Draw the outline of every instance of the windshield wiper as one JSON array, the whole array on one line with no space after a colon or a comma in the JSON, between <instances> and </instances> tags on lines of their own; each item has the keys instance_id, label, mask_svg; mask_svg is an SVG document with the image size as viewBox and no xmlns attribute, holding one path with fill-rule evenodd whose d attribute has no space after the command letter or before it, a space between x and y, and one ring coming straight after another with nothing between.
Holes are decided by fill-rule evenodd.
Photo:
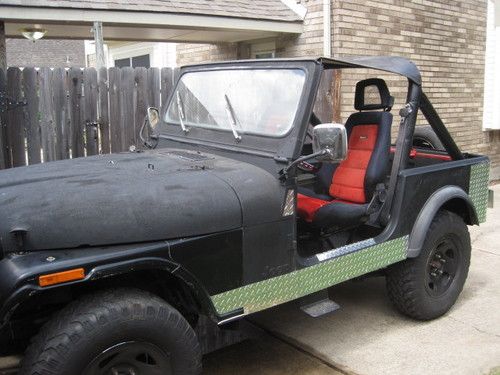
<instances>
[{"instance_id":1,"label":"windshield wiper","mask_svg":"<svg viewBox=\"0 0 500 375\"><path fill-rule=\"evenodd\" d=\"M176 92L176 97L177 107L179 115L180 125L184 133L188 133L190 131L189 130L185 125L184 123L185 115L184 113L182 100L180 96L179 91Z\"/></svg>"},{"instance_id":2,"label":"windshield wiper","mask_svg":"<svg viewBox=\"0 0 500 375\"><path fill-rule=\"evenodd\" d=\"M235 113L230 101L230 100L226 93L224 96L226 104L226 111L227 111L230 122L231 129L235 138L237 142L240 142L242 138L241 137L238 133L236 129L237 121Z\"/></svg>"}]
</instances>

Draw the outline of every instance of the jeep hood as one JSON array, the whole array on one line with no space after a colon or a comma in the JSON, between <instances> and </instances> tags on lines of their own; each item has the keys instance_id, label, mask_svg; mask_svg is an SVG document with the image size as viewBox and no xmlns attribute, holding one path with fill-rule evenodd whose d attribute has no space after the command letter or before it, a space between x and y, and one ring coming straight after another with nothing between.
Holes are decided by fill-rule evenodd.
<instances>
[{"instance_id":1,"label":"jeep hood","mask_svg":"<svg viewBox=\"0 0 500 375\"><path fill-rule=\"evenodd\" d=\"M269 183L271 175L253 165L213 155L179 150L159 150L154 152L127 153L67 160L7 170L0 172L0 241L4 252L58 249L153 241L199 235L235 229L242 226L242 200L251 204L255 197L238 195L237 190L249 182ZM244 169L247 181L239 177Z\"/></svg>"}]
</instances>

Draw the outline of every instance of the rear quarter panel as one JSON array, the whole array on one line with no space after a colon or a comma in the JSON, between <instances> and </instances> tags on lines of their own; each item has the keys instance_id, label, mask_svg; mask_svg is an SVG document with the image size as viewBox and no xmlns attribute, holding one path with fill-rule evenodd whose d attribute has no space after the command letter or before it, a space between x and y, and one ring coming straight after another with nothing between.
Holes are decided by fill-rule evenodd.
<instances>
[{"instance_id":1,"label":"rear quarter panel","mask_svg":"<svg viewBox=\"0 0 500 375\"><path fill-rule=\"evenodd\" d=\"M404 170L400 173L398 185L398 201L392 214L397 216L397 225L394 233L395 237L409 234L422 208L434 192L445 186L457 186L469 195L474 206L479 223L485 222L488 197L489 167L489 161L487 157L477 156L472 156L464 160L448 162Z\"/></svg>"}]
</instances>

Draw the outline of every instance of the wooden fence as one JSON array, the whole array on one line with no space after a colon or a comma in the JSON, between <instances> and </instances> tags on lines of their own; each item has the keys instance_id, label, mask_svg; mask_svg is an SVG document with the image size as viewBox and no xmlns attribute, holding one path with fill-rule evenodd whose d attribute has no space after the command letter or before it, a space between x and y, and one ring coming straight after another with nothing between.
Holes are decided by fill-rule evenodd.
<instances>
[{"instance_id":1,"label":"wooden fence","mask_svg":"<svg viewBox=\"0 0 500 375\"><path fill-rule=\"evenodd\" d=\"M34 164L42 162L128 150L132 146L141 147L138 138L138 134L149 106L164 107L178 74L177 69L165 68L103 68L98 72L93 68L39 68L14 68L8 68L6 76L0 71L0 169ZM333 110L336 99L332 94L335 90L335 79L331 70L324 72L315 107L316 114L325 121L331 121L334 116Z\"/></svg>"},{"instance_id":2,"label":"wooden fence","mask_svg":"<svg viewBox=\"0 0 500 375\"><path fill-rule=\"evenodd\" d=\"M0 168L5 168L28 165L48 161L128 150L131 145L139 146L138 133L148 106L163 107L173 86L176 69L162 68L103 68L98 72L93 68L55 68L8 68L6 76L0 71L0 109Z\"/></svg>"}]
</instances>

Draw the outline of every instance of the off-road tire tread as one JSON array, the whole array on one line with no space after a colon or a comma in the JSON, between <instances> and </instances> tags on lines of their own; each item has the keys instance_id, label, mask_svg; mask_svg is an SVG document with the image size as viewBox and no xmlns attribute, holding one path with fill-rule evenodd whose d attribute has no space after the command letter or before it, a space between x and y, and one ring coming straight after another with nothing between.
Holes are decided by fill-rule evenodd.
<instances>
[{"instance_id":1,"label":"off-road tire tread","mask_svg":"<svg viewBox=\"0 0 500 375\"><path fill-rule=\"evenodd\" d=\"M390 267L387 273L386 282L387 292L390 300L396 309L403 314L413 319L427 321L437 317L423 308L418 295L418 290L421 286L421 281L417 277L420 267L422 267L422 256L426 256L426 252L423 248L420 256L416 258L409 258ZM470 236L466 225L463 219L455 213L446 210L442 210L437 213L428 230L427 235L437 230L441 230L442 225L445 227L451 224L463 227L462 233L463 235L462 239L470 251ZM465 277L467 274L470 262L470 253L465 262ZM458 294L463 290L463 284L458 285Z\"/></svg>"},{"instance_id":2,"label":"off-road tire tread","mask_svg":"<svg viewBox=\"0 0 500 375\"><path fill-rule=\"evenodd\" d=\"M117 314L125 314L127 309L130 309L130 313L127 317L129 321L137 317L139 312L146 314L148 309L156 309L155 318L163 308L162 321L169 321L169 326L178 332L182 332L178 340L187 340L195 355L192 366L186 373L191 374L200 374L202 369L201 350L197 337L190 325L179 312L157 296L143 290L125 289L111 289L87 295L69 304L53 316L40 330L38 334L33 337L21 363L21 369L18 375L62 375L57 369L59 361L65 361L65 353L69 351L68 345L77 333L76 326L85 327L85 330L99 329L99 325L107 322L99 323L99 319L111 318Z\"/></svg>"}]
</instances>

